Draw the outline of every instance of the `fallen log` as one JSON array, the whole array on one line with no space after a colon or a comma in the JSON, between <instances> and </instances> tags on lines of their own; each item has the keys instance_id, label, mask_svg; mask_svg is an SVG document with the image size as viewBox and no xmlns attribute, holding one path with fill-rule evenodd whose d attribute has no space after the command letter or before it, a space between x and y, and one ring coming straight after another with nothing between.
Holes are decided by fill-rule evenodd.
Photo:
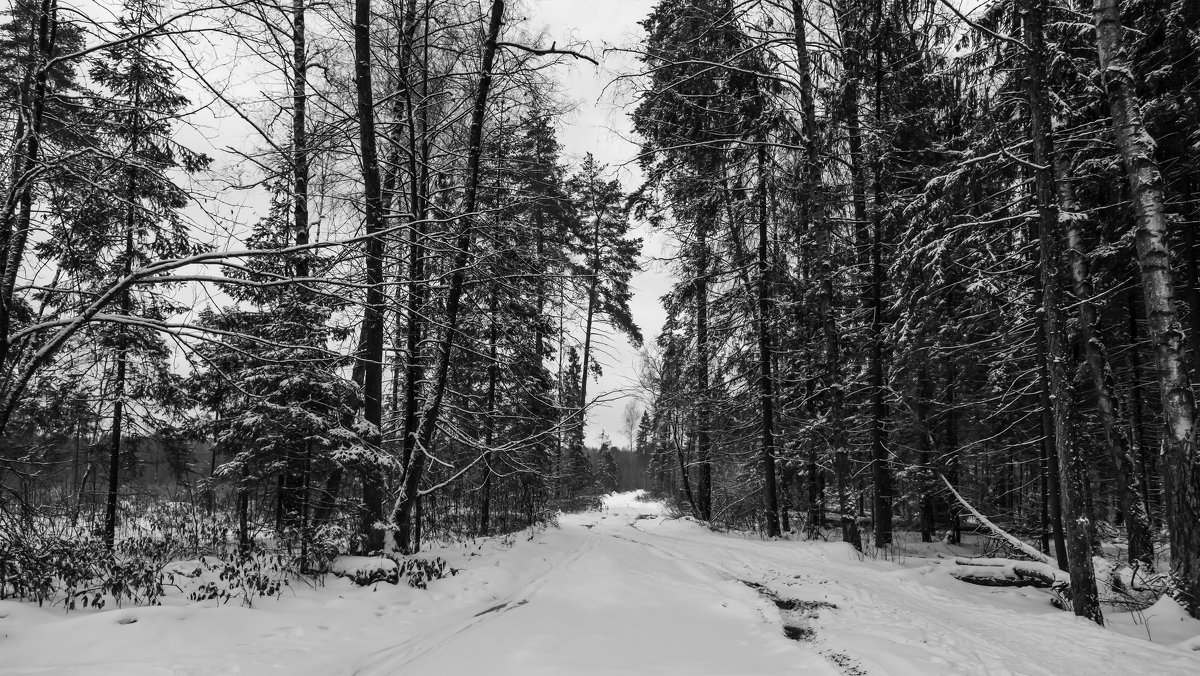
<instances>
[{"instance_id":1,"label":"fallen log","mask_svg":"<svg viewBox=\"0 0 1200 676\"><path fill-rule=\"evenodd\" d=\"M1047 555L1020 539L995 525L965 500L943 475L939 475L950 491L967 510L996 536L1006 541L1020 553L1030 557L1034 561L994 558L957 558L949 573L955 578L970 583L988 586L1049 588L1057 593L1052 603L1061 609L1067 607L1063 600L1070 597L1070 578L1066 573L1055 566Z\"/></svg>"},{"instance_id":2,"label":"fallen log","mask_svg":"<svg viewBox=\"0 0 1200 676\"><path fill-rule=\"evenodd\" d=\"M1034 547L997 526L979 512L969 503L958 492L943 475L939 475L950 491L958 500L979 522L990 530L997 536L1005 540L1019 551L1034 560L1046 564L1051 564L1050 558Z\"/></svg>"},{"instance_id":3,"label":"fallen log","mask_svg":"<svg viewBox=\"0 0 1200 676\"><path fill-rule=\"evenodd\" d=\"M1002 587L1029 587L1053 589L1064 593L1069 587L1069 578L1065 573L1046 563L1006 559L959 558L955 559L954 566L949 570L950 575L962 581L978 585Z\"/></svg>"}]
</instances>

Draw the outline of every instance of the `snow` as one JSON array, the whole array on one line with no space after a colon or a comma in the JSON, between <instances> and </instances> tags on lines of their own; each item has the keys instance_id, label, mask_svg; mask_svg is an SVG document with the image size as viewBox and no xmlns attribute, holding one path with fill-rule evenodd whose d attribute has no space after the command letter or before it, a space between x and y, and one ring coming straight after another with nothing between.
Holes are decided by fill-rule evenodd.
<instances>
[{"instance_id":1,"label":"snow","mask_svg":"<svg viewBox=\"0 0 1200 676\"><path fill-rule=\"evenodd\" d=\"M280 599L258 599L253 609L168 595L162 607L64 611L9 601L0 603L0 672L13 675L287 674L308 675L572 675L659 674L663 675L868 674L939 676L944 674L1085 675L1112 673L1200 674L1200 626L1169 599L1143 612L1154 640L1111 631L1050 607L1046 590L984 588L954 580L951 559L870 560L842 543L773 541L716 532L629 493L607 496L602 510L560 516L557 526L455 545L422 554L444 557L460 574L430 583L427 591L383 583L362 587L332 575L320 587L293 580ZM378 561L343 558L336 565L349 571Z\"/></svg>"},{"instance_id":2,"label":"snow","mask_svg":"<svg viewBox=\"0 0 1200 676\"><path fill-rule=\"evenodd\" d=\"M1158 602L1146 609L1133 613L1127 613L1111 618L1114 630L1126 635L1153 641L1157 643L1175 646L1180 649L1200 655L1200 620L1191 618L1181 606L1169 597L1164 596Z\"/></svg>"},{"instance_id":3,"label":"snow","mask_svg":"<svg viewBox=\"0 0 1200 676\"><path fill-rule=\"evenodd\" d=\"M339 576L354 578L374 574L386 574L392 571L397 571L399 566L395 560L386 557L346 556L339 556L331 563L330 572Z\"/></svg>"}]
</instances>

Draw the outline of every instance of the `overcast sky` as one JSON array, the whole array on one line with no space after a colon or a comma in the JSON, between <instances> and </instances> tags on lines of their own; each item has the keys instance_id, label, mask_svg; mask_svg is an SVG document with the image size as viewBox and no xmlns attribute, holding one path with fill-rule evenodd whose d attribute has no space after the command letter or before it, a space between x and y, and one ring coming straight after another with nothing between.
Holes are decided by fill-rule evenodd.
<instances>
[{"instance_id":1,"label":"overcast sky","mask_svg":"<svg viewBox=\"0 0 1200 676\"><path fill-rule=\"evenodd\" d=\"M631 139L631 125L628 115L633 101L626 90L609 84L617 73L627 72L638 64L631 56L605 49L635 46L643 33L639 24L655 4L652 0L529 0L529 15L532 26L545 25L547 38L561 46L570 44L602 61L599 68L581 60L565 66L561 75L563 98L577 106L561 123L558 135L568 162L574 164L589 151L617 172L628 191L636 187L641 177L632 161L638 149ZM622 336L613 336L599 356L604 373L597 389L608 403L599 404L589 415L587 433L589 443L596 444L603 430L615 444L627 445L622 420L624 407L636 388L639 353ZM653 342L663 324L663 313L659 299L671 285L667 271L653 260L662 254L662 242L638 223L636 233L643 237L644 271L633 278L633 316L647 342ZM594 383L589 389L589 399L597 387Z\"/></svg>"}]
</instances>

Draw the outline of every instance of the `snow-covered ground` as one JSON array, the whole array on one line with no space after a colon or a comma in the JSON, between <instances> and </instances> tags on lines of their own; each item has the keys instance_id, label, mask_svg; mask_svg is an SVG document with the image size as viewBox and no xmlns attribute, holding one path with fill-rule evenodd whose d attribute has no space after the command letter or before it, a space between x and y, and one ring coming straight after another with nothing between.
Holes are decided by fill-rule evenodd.
<instances>
[{"instance_id":1,"label":"snow-covered ground","mask_svg":"<svg viewBox=\"0 0 1200 676\"><path fill-rule=\"evenodd\" d=\"M336 577L316 589L293 584L280 600L260 600L253 609L168 597L160 607L72 611L0 601L0 673L74 675L227 674L398 675L728 675L790 674L943 675L1200 674L1200 654L1182 639L1200 635L1200 625L1165 606L1151 613L1150 632L1156 643L1104 629L1050 607L1044 591L980 588L954 580L938 564L909 560L905 564L864 560L843 544L768 541L714 533L687 519L668 518L660 505L623 494L607 497L603 511L560 516L558 526L512 538L495 538L433 552L463 572L420 589L384 584L361 588Z\"/></svg>"}]
</instances>

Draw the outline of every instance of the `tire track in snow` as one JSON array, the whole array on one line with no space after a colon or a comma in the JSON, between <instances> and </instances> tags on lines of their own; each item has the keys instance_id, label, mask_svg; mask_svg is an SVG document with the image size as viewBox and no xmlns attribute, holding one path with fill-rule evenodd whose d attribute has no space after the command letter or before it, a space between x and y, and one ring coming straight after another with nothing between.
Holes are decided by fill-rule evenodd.
<instances>
[{"instance_id":1,"label":"tire track in snow","mask_svg":"<svg viewBox=\"0 0 1200 676\"><path fill-rule=\"evenodd\" d=\"M373 654L367 663L360 665L350 672L350 676L365 676L402 674L404 668L482 624L496 619L513 610L529 603L531 597L551 580L583 557L596 545L597 536L590 531L586 531L584 540L577 549L567 556L560 557L550 564L549 570L537 575L508 596L507 600L475 613L465 621L459 621L432 631L416 635L397 645L382 649Z\"/></svg>"}]
</instances>

